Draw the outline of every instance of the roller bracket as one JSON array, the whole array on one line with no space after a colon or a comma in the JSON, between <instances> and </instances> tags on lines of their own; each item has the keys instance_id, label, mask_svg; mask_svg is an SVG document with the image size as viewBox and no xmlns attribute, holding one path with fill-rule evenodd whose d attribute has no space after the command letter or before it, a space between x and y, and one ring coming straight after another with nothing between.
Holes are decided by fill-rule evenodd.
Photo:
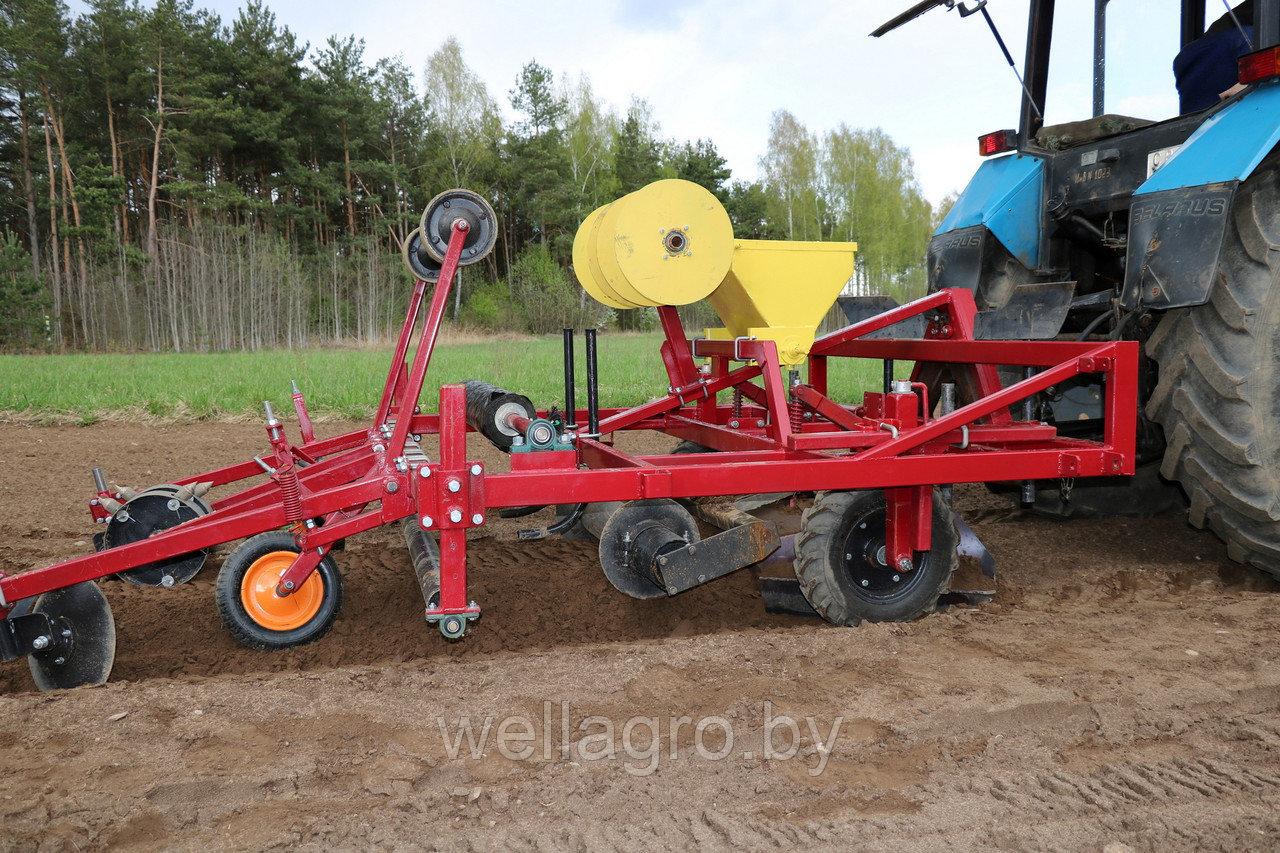
<instances>
[{"instance_id":1,"label":"roller bracket","mask_svg":"<svg viewBox=\"0 0 1280 853\"><path fill-rule=\"evenodd\" d=\"M752 520L711 537L664 554L660 571L667 595L674 595L726 575L764 559L779 547L780 542L775 525L759 520Z\"/></svg>"}]
</instances>

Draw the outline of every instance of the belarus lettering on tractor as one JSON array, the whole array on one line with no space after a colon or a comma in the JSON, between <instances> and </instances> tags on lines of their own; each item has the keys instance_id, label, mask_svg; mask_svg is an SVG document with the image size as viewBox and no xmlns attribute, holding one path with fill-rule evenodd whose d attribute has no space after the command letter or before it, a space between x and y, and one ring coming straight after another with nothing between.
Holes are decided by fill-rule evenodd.
<instances>
[{"instance_id":1,"label":"belarus lettering on tractor","mask_svg":"<svg viewBox=\"0 0 1280 853\"><path fill-rule=\"evenodd\" d=\"M1021 496L1045 510L1062 514L1148 512L1166 505L1176 482L1189 498L1191 523L1209 527L1225 540L1231 557L1280 577L1280 148L1280 0L1251 0L1233 5L1199 0L1143 4L1179 16L1180 42L1169 46L1173 62L1145 78L1177 89L1181 115L1158 122L1106 113L1108 13L1126 12L1128 26L1142 25L1134 0L1094 0L1093 116L1067 124L1044 125L1051 53L1056 15L1084 13L1086 4L1030 0L1019 126L980 137L981 166L941 224L928 247L929 290L963 289L973 294L978 308L1003 318L998 328L978 331L979 337L1138 341L1144 354L1139 375L1138 476L1127 481L1041 483ZM1044 390L1036 404L1038 417L1065 435L1098 435L1103 386L1097 377L1080 377ZM983 1L967 3L942 1L917 4L873 33L879 37L937 6L982 16L1013 65ZM1130 54L1125 59L1151 65L1151 56Z\"/></svg>"}]
</instances>

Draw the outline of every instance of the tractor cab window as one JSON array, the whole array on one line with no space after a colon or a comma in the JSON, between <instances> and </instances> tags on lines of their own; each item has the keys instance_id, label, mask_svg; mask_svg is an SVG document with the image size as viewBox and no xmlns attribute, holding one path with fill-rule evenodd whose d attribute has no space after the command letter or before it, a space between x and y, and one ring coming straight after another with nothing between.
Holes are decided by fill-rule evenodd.
<instances>
[{"instance_id":1,"label":"tractor cab window","mask_svg":"<svg viewBox=\"0 0 1280 853\"><path fill-rule=\"evenodd\" d=\"M1179 114L1179 101L1173 70L1174 59L1179 52L1180 28L1179 4L1173 0L1111 0L1105 6L1105 62L1102 69L1104 82L1101 114L1123 116L1149 121L1168 119ZM1094 42L1094 2L1058 3L1055 10L1044 124L1054 125L1087 120L1095 115Z\"/></svg>"}]
</instances>

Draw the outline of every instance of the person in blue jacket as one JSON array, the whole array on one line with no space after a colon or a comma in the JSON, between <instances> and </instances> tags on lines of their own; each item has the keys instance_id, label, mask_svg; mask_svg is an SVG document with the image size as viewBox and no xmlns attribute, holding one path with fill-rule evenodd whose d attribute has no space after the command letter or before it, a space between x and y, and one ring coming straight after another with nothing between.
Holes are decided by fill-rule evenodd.
<instances>
[{"instance_id":1,"label":"person in blue jacket","mask_svg":"<svg viewBox=\"0 0 1280 853\"><path fill-rule=\"evenodd\" d=\"M1180 101L1180 112L1184 114L1205 109L1240 90L1238 82L1237 61L1238 57L1252 50L1254 10L1254 0L1245 0L1210 26L1203 36L1189 43L1175 58L1173 68Z\"/></svg>"}]
</instances>

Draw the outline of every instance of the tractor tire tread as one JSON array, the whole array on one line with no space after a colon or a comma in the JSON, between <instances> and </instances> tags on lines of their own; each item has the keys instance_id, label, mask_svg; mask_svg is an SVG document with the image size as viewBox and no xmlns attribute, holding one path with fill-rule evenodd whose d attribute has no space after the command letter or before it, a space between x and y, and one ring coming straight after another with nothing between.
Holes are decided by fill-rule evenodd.
<instances>
[{"instance_id":1,"label":"tractor tire tread","mask_svg":"<svg viewBox=\"0 0 1280 853\"><path fill-rule=\"evenodd\" d=\"M1208 527L1226 542L1229 557L1280 577L1280 393L1280 346L1275 342L1280 310L1280 153L1272 154L1239 189L1209 303L1167 312L1148 342L1148 352L1160 366L1159 381L1146 406L1147 415L1162 425L1168 440L1161 474L1182 484L1190 502L1189 519L1196 527Z\"/></svg>"},{"instance_id":2,"label":"tractor tire tread","mask_svg":"<svg viewBox=\"0 0 1280 853\"><path fill-rule=\"evenodd\" d=\"M842 591L836 574L842 569L832 562L831 538L836 536L846 514L863 493L851 491L823 491L815 494L814 503L802 513L801 530L796 539L795 572L804 595L814 609L825 619L833 624L852 627L864 621L912 621L935 611L939 597L947 589L958 562L957 550L958 536L948 505L946 510L950 531L938 529L936 507L942 499L940 493L935 490L934 545L929 557L936 560L945 555L948 564L940 571L914 607L906 612L874 619L866 613L860 614L854 611Z\"/></svg>"}]
</instances>

